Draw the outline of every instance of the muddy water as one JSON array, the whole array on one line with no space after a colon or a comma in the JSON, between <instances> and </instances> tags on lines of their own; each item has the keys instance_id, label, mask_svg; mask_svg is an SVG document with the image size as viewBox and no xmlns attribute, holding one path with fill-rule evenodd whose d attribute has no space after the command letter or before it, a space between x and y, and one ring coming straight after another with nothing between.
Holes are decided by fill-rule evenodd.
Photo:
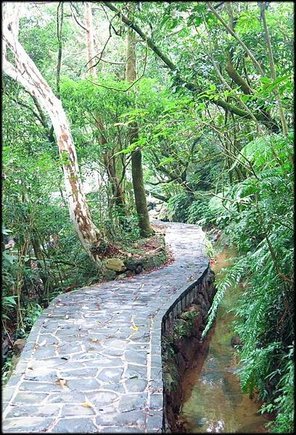
<instances>
[{"instance_id":1,"label":"muddy water","mask_svg":"<svg viewBox=\"0 0 296 435\"><path fill-rule=\"evenodd\" d=\"M213 330L208 353L198 367L188 371L184 378L183 389L185 395L180 417L183 422L187 432L194 433L221 433L225 432L232 433L260 433L267 432L263 425L269 421L263 416L258 414L259 404L251 400L248 395L241 392L239 380L236 371L238 367L238 360L236 352L231 345L231 338L234 336L231 325L234 315L227 312L235 303L239 289L233 288L228 290L219 309L215 326ZM218 281L219 277L219 271L229 263L229 259L234 254L229 250L225 250L216 257L216 263L212 266Z\"/></svg>"}]
</instances>

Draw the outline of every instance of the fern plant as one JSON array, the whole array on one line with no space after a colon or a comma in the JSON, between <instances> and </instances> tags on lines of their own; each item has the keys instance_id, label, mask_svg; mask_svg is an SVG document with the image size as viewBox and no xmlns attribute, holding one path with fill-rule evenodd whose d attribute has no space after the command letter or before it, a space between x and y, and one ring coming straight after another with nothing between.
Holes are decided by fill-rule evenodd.
<instances>
[{"instance_id":1,"label":"fern plant","mask_svg":"<svg viewBox=\"0 0 296 435\"><path fill-rule=\"evenodd\" d=\"M239 296L234 310L236 314L235 331L239 334L242 344L240 351L241 363L239 373L242 389L252 395L256 391L260 399L264 401L263 412L276 412L275 420L270 427L273 432L293 432L293 408L294 378L292 354L292 348L294 344L293 257L293 178L291 134L287 137L274 134L257 139L243 148L241 155L248 159L252 168L248 177L230 187L223 195L223 219L221 219L222 208L217 209L216 223L219 223L230 242L236 247L238 254L234 265L228 268L224 277L218 285L218 290L209 314L207 324L203 334L205 336L213 321L218 307L226 291L242 279L246 280L243 293Z\"/></svg>"},{"instance_id":2,"label":"fern plant","mask_svg":"<svg viewBox=\"0 0 296 435\"><path fill-rule=\"evenodd\" d=\"M224 297L227 290L237 285L241 281L243 276L247 273L247 258L235 258L232 260L236 263L234 265L226 269L226 268L222 269L221 272L225 272L223 278L216 284L217 290L215 295L211 306L209 310L208 315L206 326L202 334L202 339L204 339L212 325L216 317L217 311Z\"/></svg>"}]
</instances>

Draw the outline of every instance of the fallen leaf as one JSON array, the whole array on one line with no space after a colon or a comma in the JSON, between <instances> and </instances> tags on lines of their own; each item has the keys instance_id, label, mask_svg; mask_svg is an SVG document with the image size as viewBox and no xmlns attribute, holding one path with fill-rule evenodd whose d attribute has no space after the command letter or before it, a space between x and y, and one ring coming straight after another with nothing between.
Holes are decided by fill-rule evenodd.
<instances>
[{"instance_id":1,"label":"fallen leaf","mask_svg":"<svg viewBox=\"0 0 296 435\"><path fill-rule=\"evenodd\" d=\"M132 326L130 328L135 331L139 330L139 327L136 325L135 324L133 318L131 318L131 320Z\"/></svg>"},{"instance_id":2,"label":"fallen leaf","mask_svg":"<svg viewBox=\"0 0 296 435\"><path fill-rule=\"evenodd\" d=\"M81 403L81 406L88 408L93 408L94 405L90 402L88 401L84 401L86 402Z\"/></svg>"},{"instance_id":3,"label":"fallen leaf","mask_svg":"<svg viewBox=\"0 0 296 435\"><path fill-rule=\"evenodd\" d=\"M134 325L130 327L132 328L131 329L135 331L139 330L139 327L135 325Z\"/></svg>"},{"instance_id":4,"label":"fallen leaf","mask_svg":"<svg viewBox=\"0 0 296 435\"><path fill-rule=\"evenodd\" d=\"M67 387L67 381L66 379L58 378L56 382L57 383L63 388Z\"/></svg>"}]
</instances>

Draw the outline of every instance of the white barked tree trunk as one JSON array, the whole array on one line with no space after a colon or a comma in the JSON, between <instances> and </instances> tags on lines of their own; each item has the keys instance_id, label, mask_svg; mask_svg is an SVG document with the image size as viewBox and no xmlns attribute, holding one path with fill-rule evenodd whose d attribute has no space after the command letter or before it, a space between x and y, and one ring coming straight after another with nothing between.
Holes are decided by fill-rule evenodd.
<instances>
[{"instance_id":1,"label":"white barked tree trunk","mask_svg":"<svg viewBox=\"0 0 296 435\"><path fill-rule=\"evenodd\" d=\"M87 69L90 75L94 78L96 78L96 72L95 61L95 57L94 38L93 25L92 6L90 2L86 2L85 5L85 25L87 30L86 33L87 58L88 63L87 64Z\"/></svg>"},{"instance_id":2,"label":"white barked tree trunk","mask_svg":"<svg viewBox=\"0 0 296 435\"><path fill-rule=\"evenodd\" d=\"M51 119L55 134L63 169L66 193L70 216L82 245L92 259L100 265L100 255L105 243L100 232L93 223L82 187L74 142L72 137L69 123L67 117L60 100L56 97L48 84L45 80L35 64L26 52L18 39L18 31L20 12L22 6L22 2L4 2L3 7L2 35L3 41L3 72L22 85L31 95L35 97Z\"/></svg>"}]
</instances>

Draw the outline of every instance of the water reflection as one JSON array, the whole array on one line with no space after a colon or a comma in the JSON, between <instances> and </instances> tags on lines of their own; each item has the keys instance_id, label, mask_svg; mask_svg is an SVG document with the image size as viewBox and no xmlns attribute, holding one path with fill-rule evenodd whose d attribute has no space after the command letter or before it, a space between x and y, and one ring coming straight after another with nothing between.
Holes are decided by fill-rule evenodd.
<instances>
[{"instance_id":1,"label":"water reflection","mask_svg":"<svg viewBox=\"0 0 296 435\"><path fill-rule=\"evenodd\" d=\"M234 316L227 311L237 296L237 289L231 289L227 294L224 301L219 310L207 355L201 369L199 368L189 371L184 378L185 400L181 412L181 418L185 423L186 431L193 433L219 433L223 432L234 433L258 433L267 432L263 425L267 422L265 417L257 413L259 406L250 399L247 394L242 394L238 377L235 372L237 368L237 358L234 350L231 345L231 338L233 334L231 322ZM225 251L220 262L216 263L216 274L218 268L224 267L226 256Z\"/></svg>"}]
</instances>

